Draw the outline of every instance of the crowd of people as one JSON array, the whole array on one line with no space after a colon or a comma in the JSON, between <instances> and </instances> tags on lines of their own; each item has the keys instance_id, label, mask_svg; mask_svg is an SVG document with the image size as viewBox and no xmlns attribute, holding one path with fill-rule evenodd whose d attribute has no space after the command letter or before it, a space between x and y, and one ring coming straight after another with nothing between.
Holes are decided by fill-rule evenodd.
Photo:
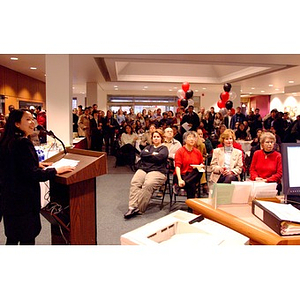
<instances>
[{"instance_id":1,"label":"crowd of people","mask_svg":"<svg viewBox=\"0 0 300 300\"><path fill-rule=\"evenodd\" d=\"M105 113L95 105L83 109L81 106L73 110L73 135L86 137L88 149L99 151L105 150L108 155L124 154L135 173L132 178L129 195L129 207L124 217L128 219L145 211L154 190L163 185L170 171L173 175L173 190L176 195L179 189L184 189L188 198L195 198L197 184L203 185L203 192L207 193L207 183L228 183L239 180L245 167L245 155L238 141L243 140L251 141L249 172L250 180L269 182L276 182L280 194L282 171L280 148L281 142L297 142L300 138L300 115L293 121L286 112L282 113L273 108L268 115L261 117L258 107L247 115L242 113L241 107L237 107L234 115L230 109L225 115L220 111L215 113L214 106L207 110L203 106L197 114L191 104L185 109L179 108L175 114L171 110L164 112L159 108L154 111L144 109L135 114L133 107L128 113L120 109L116 112L109 110ZM40 230L40 223L38 215L39 197L39 182L52 178L55 174L72 171L72 169L47 169L39 162L32 143L28 137L34 133L34 129L38 124L46 128L46 114L39 106L23 110L16 109L12 106L8 115L1 119L1 124L5 126L0 142L1 160L1 186L2 200L0 212L0 219L3 214L7 244L32 244ZM211 173L208 179L205 174L198 171L205 164L210 165ZM19 187L26 186L26 191L22 189L15 189L16 184ZM17 209L10 210L12 201ZM43 142L43 136L39 136L40 142ZM18 228L14 224L22 224Z\"/></svg>"}]
</instances>

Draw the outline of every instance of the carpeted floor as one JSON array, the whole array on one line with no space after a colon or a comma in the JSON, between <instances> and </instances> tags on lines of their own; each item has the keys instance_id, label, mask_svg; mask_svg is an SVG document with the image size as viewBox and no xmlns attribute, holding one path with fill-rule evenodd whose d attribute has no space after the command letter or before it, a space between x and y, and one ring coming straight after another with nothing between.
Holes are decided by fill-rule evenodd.
<instances>
[{"instance_id":1,"label":"carpeted floor","mask_svg":"<svg viewBox=\"0 0 300 300\"><path fill-rule=\"evenodd\" d=\"M120 237L121 235L162 217L170 213L169 208L169 194L165 195L165 204L162 210L160 210L160 201L155 200L150 202L149 207L143 215L138 215L131 219L125 220L123 215L128 210L128 199L130 183L132 177L134 173L128 166L115 167L115 157L111 156L108 156L108 174L98 177L96 181L97 183L97 195L96 199L97 203L97 245L120 245ZM42 224L42 230L36 241L36 245L51 245L51 235L50 224L45 218L41 216ZM6 239L3 230L3 221L0 224L0 245L4 245ZM175 204L172 211L179 209L187 209L186 205L183 202ZM185 197L182 197L178 200L185 201Z\"/></svg>"}]
</instances>

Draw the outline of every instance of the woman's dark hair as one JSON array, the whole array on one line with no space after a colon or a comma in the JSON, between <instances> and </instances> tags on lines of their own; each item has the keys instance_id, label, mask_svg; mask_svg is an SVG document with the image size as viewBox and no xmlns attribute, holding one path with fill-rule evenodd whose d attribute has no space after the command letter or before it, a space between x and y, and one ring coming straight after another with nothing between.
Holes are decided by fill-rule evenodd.
<instances>
[{"instance_id":1,"label":"woman's dark hair","mask_svg":"<svg viewBox=\"0 0 300 300\"><path fill-rule=\"evenodd\" d=\"M25 132L16 126L15 123L20 123L25 111L29 111L25 109L16 109L12 111L11 111L9 115L8 119L5 125L4 130L3 136L1 137L0 144L1 147L7 147L8 143L17 136L24 136Z\"/></svg>"}]
</instances>

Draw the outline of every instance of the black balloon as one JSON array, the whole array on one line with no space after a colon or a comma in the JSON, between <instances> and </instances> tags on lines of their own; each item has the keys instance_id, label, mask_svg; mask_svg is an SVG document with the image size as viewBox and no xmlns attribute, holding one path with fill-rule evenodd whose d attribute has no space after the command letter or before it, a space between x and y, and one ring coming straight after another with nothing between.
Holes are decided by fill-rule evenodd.
<instances>
[{"instance_id":1,"label":"black balloon","mask_svg":"<svg viewBox=\"0 0 300 300\"><path fill-rule=\"evenodd\" d=\"M225 83L223 87L224 91L229 93L231 89L231 87L232 87L230 83Z\"/></svg>"},{"instance_id":2,"label":"black balloon","mask_svg":"<svg viewBox=\"0 0 300 300\"><path fill-rule=\"evenodd\" d=\"M233 102L230 100L228 100L225 105L226 109L228 110L232 109L233 105Z\"/></svg>"},{"instance_id":3,"label":"black balloon","mask_svg":"<svg viewBox=\"0 0 300 300\"><path fill-rule=\"evenodd\" d=\"M182 99L181 100L181 106L184 106L182 107L186 108L188 104L188 100L184 98Z\"/></svg>"},{"instance_id":4,"label":"black balloon","mask_svg":"<svg viewBox=\"0 0 300 300\"><path fill-rule=\"evenodd\" d=\"M189 90L187 90L185 95L187 100L193 97L193 92L190 88Z\"/></svg>"}]
</instances>

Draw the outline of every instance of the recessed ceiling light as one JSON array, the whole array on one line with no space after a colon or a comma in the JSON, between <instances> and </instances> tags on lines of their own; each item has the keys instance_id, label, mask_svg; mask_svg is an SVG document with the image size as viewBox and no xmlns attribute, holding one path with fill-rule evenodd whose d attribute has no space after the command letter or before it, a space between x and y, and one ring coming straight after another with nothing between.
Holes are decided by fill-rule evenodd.
<instances>
[{"instance_id":1,"label":"recessed ceiling light","mask_svg":"<svg viewBox=\"0 0 300 300\"><path fill-rule=\"evenodd\" d=\"M149 86L144 86L144 89L147 89L148 87Z\"/></svg>"},{"instance_id":2,"label":"recessed ceiling light","mask_svg":"<svg viewBox=\"0 0 300 300\"><path fill-rule=\"evenodd\" d=\"M195 92L198 92L198 89L196 89Z\"/></svg>"},{"instance_id":3,"label":"recessed ceiling light","mask_svg":"<svg viewBox=\"0 0 300 300\"><path fill-rule=\"evenodd\" d=\"M263 93L266 91L262 90L260 91Z\"/></svg>"},{"instance_id":4,"label":"recessed ceiling light","mask_svg":"<svg viewBox=\"0 0 300 300\"><path fill-rule=\"evenodd\" d=\"M291 84L295 82L293 80L289 80L291 81L289 81L287 82Z\"/></svg>"},{"instance_id":5,"label":"recessed ceiling light","mask_svg":"<svg viewBox=\"0 0 300 300\"><path fill-rule=\"evenodd\" d=\"M174 91L172 90L174 89L169 89L170 92Z\"/></svg>"},{"instance_id":6,"label":"recessed ceiling light","mask_svg":"<svg viewBox=\"0 0 300 300\"><path fill-rule=\"evenodd\" d=\"M9 59L16 61L19 59L16 57L12 57Z\"/></svg>"},{"instance_id":7,"label":"recessed ceiling light","mask_svg":"<svg viewBox=\"0 0 300 300\"><path fill-rule=\"evenodd\" d=\"M273 87L273 84L269 84L269 87Z\"/></svg>"},{"instance_id":8,"label":"recessed ceiling light","mask_svg":"<svg viewBox=\"0 0 300 300\"><path fill-rule=\"evenodd\" d=\"M254 90L256 88L253 87L250 89Z\"/></svg>"},{"instance_id":9,"label":"recessed ceiling light","mask_svg":"<svg viewBox=\"0 0 300 300\"><path fill-rule=\"evenodd\" d=\"M206 90L206 87L201 88L204 90Z\"/></svg>"},{"instance_id":10,"label":"recessed ceiling light","mask_svg":"<svg viewBox=\"0 0 300 300\"><path fill-rule=\"evenodd\" d=\"M274 89L277 91L280 89L278 88Z\"/></svg>"},{"instance_id":11,"label":"recessed ceiling light","mask_svg":"<svg viewBox=\"0 0 300 300\"><path fill-rule=\"evenodd\" d=\"M36 70L38 68L34 67L30 67L31 70Z\"/></svg>"}]
</instances>

